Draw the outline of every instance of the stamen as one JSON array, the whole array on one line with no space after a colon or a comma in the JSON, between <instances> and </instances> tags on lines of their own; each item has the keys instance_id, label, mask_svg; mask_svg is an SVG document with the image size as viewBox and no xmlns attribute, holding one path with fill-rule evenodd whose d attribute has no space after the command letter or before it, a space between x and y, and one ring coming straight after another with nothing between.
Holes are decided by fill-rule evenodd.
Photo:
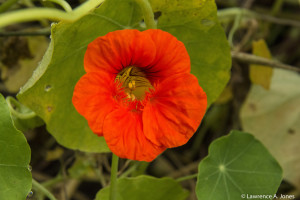
<instances>
[{"instance_id":1,"label":"stamen","mask_svg":"<svg viewBox=\"0 0 300 200\"><path fill-rule=\"evenodd\" d=\"M118 81L122 86L124 89L126 93L128 98L133 101L136 100L141 100L145 97L145 93L151 88L153 88L153 87L150 82L147 78L145 72L140 68L131 66L126 68L125 68L116 76L115 81L116 82Z\"/></svg>"},{"instance_id":2,"label":"stamen","mask_svg":"<svg viewBox=\"0 0 300 200\"><path fill-rule=\"evenodd\" d=\"M135 87L135 81L133 80L130 82L129 82L128 86L130 89L134 89Z\"/></svg>"}]
</instances>

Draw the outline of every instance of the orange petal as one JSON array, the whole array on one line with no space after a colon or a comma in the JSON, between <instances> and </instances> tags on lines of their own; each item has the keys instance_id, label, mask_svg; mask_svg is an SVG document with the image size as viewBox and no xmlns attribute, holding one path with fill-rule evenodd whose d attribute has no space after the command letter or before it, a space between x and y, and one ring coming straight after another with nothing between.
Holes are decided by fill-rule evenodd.
<instances>
[{"instance_id":1,"label":"orange petal","mask_svg":"<svg viewBox=\"0 0 300 200\"><path fill-rule=\"evenodd\" d=\"M152 98L149 99L143 110L143 122L145 135L150 141L158 145L162 145L170 148L180 146L186 143L190 139L197 129L206 111L207 101L206 94L199 85L196 77L187 73L167 78L156 87Z\"/></svg>"},{"instance_id":2,"label":"orange petal","mask_svg":"<svg viewBox=\"0 0 300 200\"><path fill-rule=\"evenodd\" d=\"M156 51L155 46L150 36L137 30L129 29L127 30L122 30L111 32L104 36L99 37L89 44L84 58L84 67L86 72L90 72L102 70L115 74L119 72L125 67L134 65L140 67L144 67L149 65L153 60L155 56Z\"/></svg>"},{"instance_id":3,"label":"orange petal","mask_svg":"<svg viewBox=\"0 0 300 200\"><path fill-rule=\"evenodd\" d=\"M132 112L122 107L114 111L107 116L104 123L104 136L110 150L118 156L122 158L125 158L133 160L145 161L149 162L156 158L159 154L163 152L166 148L158 146L154 144L145 137L143 130L142 120L141 113L133 112Z\"/></svg>"},{"instance_id":4,"label":"orange petal","mask_svg":"<svg viewBox=\"0 0 300 200\"><path fill-rule=\"evenodd\" d=\"M157 77L161 80L175 74L182 73L189 73L191 69L190 64L190 58L184 44L175 37L169 33L158 29L150 29L143 32L150 35L156 47L156 55L154 60L152 64L147 71L150 75L151 80L151 73L156 74L153 78Z\"/></svg>"},{"instance_id":5,"label":"orange petal","mask_svg":"<svg viewBox=\"0 0 300 200\"><path fill-rule=\"evenodd\" d=\"M95 133L100 136L103 135L103 121L106 115L110 113L115 105L115 101L113 100L113 96L115 96L116 90L114 81L107 73L101 72L93 73L88 73L83 76L78 82L75 87L72 100L73 104L78 112L86 118L91 129Z\"/></svg>"}]
</instances>

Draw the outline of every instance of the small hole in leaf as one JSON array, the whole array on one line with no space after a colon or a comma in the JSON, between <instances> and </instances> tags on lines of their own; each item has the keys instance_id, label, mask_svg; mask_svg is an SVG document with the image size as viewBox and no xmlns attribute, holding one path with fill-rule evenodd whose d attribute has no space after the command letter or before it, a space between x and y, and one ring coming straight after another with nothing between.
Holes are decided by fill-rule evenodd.
<instances>
[{"instance_id":1,"label":"small hole in leaf","mask_svg":"<svg viewBox=\"0 0 300 200\"><path fill-rule=\"evenodd\" d=\"M157 19L162 15L162 12L160 11L156 11L158 12L154 12L154 19L158 20Z\"/></svg>"},{"instance_id":2,"label":"small hole in leaf","mask_svg":"<svg viewBox=\"0 0 300 200\"><path fill-rule=\"evenodd\" d=\"M50 85L46 85L45 87L45 91L48 92L52 89L52 86Z\"/></svg>"}]
</instances>

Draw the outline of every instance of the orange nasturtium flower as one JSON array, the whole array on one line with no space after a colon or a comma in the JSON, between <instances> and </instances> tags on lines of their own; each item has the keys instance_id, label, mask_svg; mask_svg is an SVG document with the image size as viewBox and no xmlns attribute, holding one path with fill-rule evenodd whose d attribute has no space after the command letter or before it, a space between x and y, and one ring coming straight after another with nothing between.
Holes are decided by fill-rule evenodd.
<instances>
[{"instance_id":1,"label":"orange nasturtium flower","mask_svg":"<svg viewBox=\"0 0 300 200\"><path fill-rule=\"evenodd\" d=\"M77 111L86 118L91 129L96 134L104 137L110 150L121 158L144 161L151 161L166 149L183 145L189 140L196 130L205 114L207 103L206 94L199 85L196 77L190 73L190 59L183 43L167 32L152 29L141 32L136 30L123 30L111 32L103 37L99 37L89 44L84 59L84 67L86 74L76 83L72 101Z\"/></svg>"}]
</instances>

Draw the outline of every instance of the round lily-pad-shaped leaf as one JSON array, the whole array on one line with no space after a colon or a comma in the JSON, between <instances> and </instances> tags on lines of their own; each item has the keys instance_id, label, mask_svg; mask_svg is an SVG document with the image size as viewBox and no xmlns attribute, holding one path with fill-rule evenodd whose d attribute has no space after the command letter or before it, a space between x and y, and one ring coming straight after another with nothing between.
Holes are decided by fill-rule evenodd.
<instances>
[{"instance_id":1,"label":"round lily-pad-shaped leaf","mask_svg":"<svg viewBox=\"0 0 300 200\"><path fill-rule=\"evenodd\" d=\"M98 37L115 30L127 28L134 28L139 25L142 16L137 5L131 1L127 0L107 0L96 10L73 23L63 23L53 24L51 37L52 39L49 47L40 65L33 75L33 76L21 90L17 97L22 103L30 108L45 121L48 130L56 139L60 144L68 148L91 152L105 152L109 151L107 146L103 137L99 137L92 133L86 121L75 109L72 104L72 98L74 87L77 82L84 73L83 62L84 55L88 44Z\"/></svg>"},{"instance_id":2,"label":"round lily-pad-shaped leaf","mask_svg":"<svg viewBox=\"0 0 300 200\"><path fill-rule=\"evenodd\" d=\"M158 28L168 32L175 36L184 43L191 58L191 71L198 79L200 86L203 88L207 95L208 101L208 106L213 103L223 90L227 83L230 77L231 59L230 50L225 33L218 21L216 3L212 0L177 0L171 3L169 0L150 0L153 10L159 15L158 20Z\"/></svg>"},{"instance_id":3,"label":"round lily-pad-shaped leaf","mask_svg":"<svg viewBox=\"0 0 300 200\"><path fill-rule=\"evenodd\" d=\"M238 131L233 131L228 135L218 139L211 144L209 150L209 154L199 165L199 171L196 189L196 193L199 200L237 200L250 198L253 199L257 199L261 197L258 195L270 195L263 198L272 200L282 180L282 169L278 163L263 145L250 134Z\"/></svg>"},{"instance_id":4,"label":"round lily-pad-shaped leaf","mask_svg":"<svg viewBox=\"0 0 300 200\"><path fill-rule=\"evenodd\" d=\"M144 176L140 176L133 178L124 178L118 179L117 184L117 200L142 200L140 199L147 200L185 200L189 195L188 191L182 188L179 183L174 180L170 178L155 178L150 176L146 176L142 175ZM109 187L106 187L98 192L97 197L96 195L96 200L109 200Z\"/></svg>"},{"instance_id":5,"label":"round lily-pad-shaped leaf","mask_svg":"<svg viewBox=\"0 0 300 200\"><path fill-rule=\"evenodd\" d=\"M0 94L0 155L0 199L7 200L25 200L28 193L30 192L32 180L30 170L29 172L28 167L30 160L30 149L28 144L23 134L14 127L7 104L3 96Z\"/></svg>"}]
</instances>

